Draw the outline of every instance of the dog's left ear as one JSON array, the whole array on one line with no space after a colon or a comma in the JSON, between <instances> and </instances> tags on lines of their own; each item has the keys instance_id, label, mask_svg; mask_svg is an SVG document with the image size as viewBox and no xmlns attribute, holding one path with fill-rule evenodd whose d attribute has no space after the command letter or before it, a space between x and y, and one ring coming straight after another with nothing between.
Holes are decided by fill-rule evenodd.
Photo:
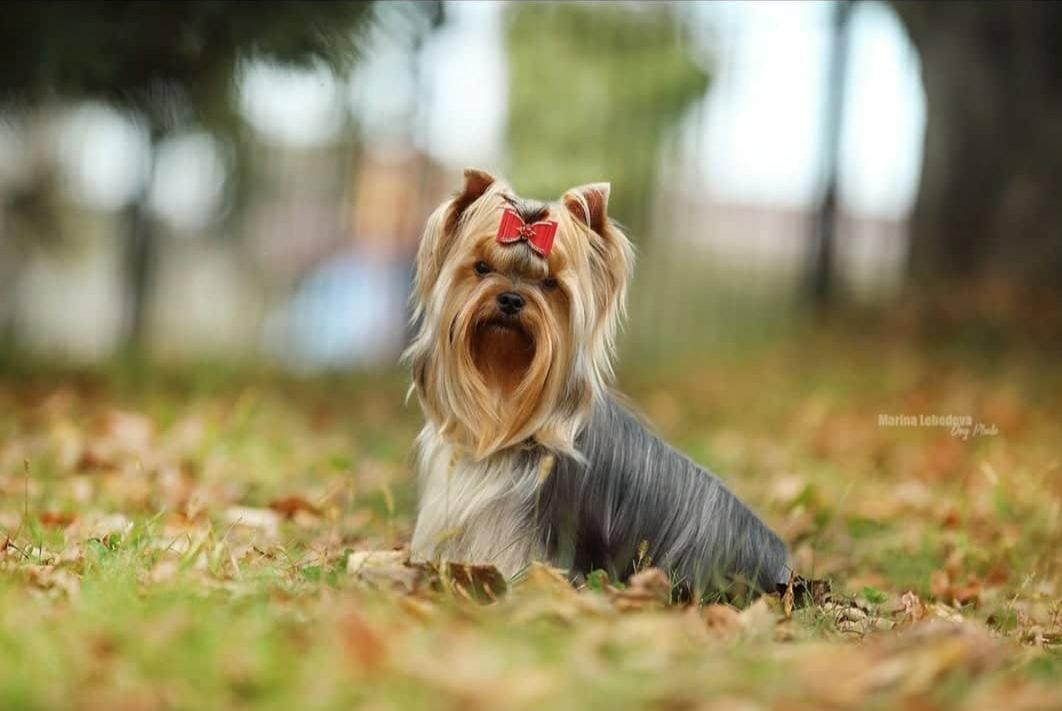
<instances>
[{"instance_id":1,"label":"dog's left ear","mask_svg":"<svg viewBox=\"0 0 1062 711\"><path fill-rule=\"evenodd\" d=\"M562 198L566 207L574 217L599 235L604 235L607 227L607 209L610 192L610 184L606 182L600 182L573 188L566 192Z\"/></svg>"},{"instance_id":2,"label":"dog's left ear","mask_svg":"<svg viewBox=\"0 0 1062 711\"><path fill-rule=\"evenodd\" d=\"M599 389L602 381L611 377L611 358L614 348L616 331L625 310L625 295L634 260L633 249L625 234L608 216L608 202L611 186L607 183L594 183L570 189L562 196L562 202L575 219L589 229L589 263L595 287L591 295L594 307L590 312L592 320L590 327L591 336L589 346L593 354L590 362L595 363L595 389Z\"/></svg>"}]
</instances>

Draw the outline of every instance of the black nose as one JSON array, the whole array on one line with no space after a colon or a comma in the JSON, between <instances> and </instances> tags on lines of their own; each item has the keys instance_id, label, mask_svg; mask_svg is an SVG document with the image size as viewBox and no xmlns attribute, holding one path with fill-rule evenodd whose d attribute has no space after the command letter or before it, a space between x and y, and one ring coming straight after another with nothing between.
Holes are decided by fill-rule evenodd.
<instances>
[{"instance_id":1,"label":"black nose","mask_svg":"<svg viewBox=\"0 0 1062 711\"><path fill-rule=\"evenodd\" d=\"M497 296L497 300L500 310L507 315L515 315L522 309L525 304L524 298L514 292L503 292Z\"/></svg>"}]
</instances>

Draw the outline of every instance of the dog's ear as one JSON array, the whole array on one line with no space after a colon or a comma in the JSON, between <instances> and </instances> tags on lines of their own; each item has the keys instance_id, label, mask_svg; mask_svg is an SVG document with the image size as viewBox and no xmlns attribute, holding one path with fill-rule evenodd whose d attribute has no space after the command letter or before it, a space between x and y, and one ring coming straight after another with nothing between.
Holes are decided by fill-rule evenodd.
<instances>
[{"instance_id":1,"label":"dog's ear","mask_svg":"<svg viewBox=\"0 0 1062 711\"><path fill-rule=\"evenodd\" d=\"M610 183L602 182L572 188L564 194L563 201L566 207L574 217L599 235L604 235L607 223L607 209L610 190Z\"/></svg>"},{"instance_id":2,"label":"dog's ear","mask_svg":"<svg viewBox=\"0 0 1062 711\"><path fill-rule=\"evenodd\" d=\"M570 189L562 198L564 205L577 221L588 228L589 247L588 254L594 288L591 294L593 302L591 331L589 344L596 373L594 379L598 386L611 377L611 357L614 350L616 332L624 314L626 289L633 269L634 254L630 242L617 224L608 217L609 183L595 183Z\"/></svg>"},{"instance_id":3,"label":"dog's ear","mask_svg":"<svg viewBox=\"0 0 1062 711\"><path fill-rule=\"evenodd\" d=\"M452 244L457 225L463 213L494 184L496 178L481 170L471 168L464 170L464 186L454 197L437 208L428 219L419 247L417 257L414 295L417 312L423 307L439 275L441 267Z\"/></svg>"},{"instance_id":4,"label":"dog's ear","mask_svg":"<svg viewBox=\"0 0 1062 711\"><path fill-rule=\"evenodd\" d=\"M462 214L494 184L495 178L487 172L473 168L465 168L464 173L464 187L452 200L446 216L445 229L449 235L453 232Z\"/></svg>"}]
</instances>

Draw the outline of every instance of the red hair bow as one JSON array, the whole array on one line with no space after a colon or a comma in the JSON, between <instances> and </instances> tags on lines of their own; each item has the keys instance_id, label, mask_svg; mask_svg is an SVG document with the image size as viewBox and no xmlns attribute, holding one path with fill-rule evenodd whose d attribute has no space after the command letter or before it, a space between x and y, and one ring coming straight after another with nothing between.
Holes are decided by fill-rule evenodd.
<instances>
[{"instance_id":1,"label":"red hair bow","mask_svg":"<svg viewBox=\"0 0 1062 711\"><path fill-rule=\"evenodd\" d=\"M548 220L540 221L530 224L525 223L515 210L506 208L503 214L496 238L499 244L508 244L526 240L528 244L536 253L545 258L549 256L552 249L554 238L557 228L557 222Z\"/></svg>"}]
</instances>

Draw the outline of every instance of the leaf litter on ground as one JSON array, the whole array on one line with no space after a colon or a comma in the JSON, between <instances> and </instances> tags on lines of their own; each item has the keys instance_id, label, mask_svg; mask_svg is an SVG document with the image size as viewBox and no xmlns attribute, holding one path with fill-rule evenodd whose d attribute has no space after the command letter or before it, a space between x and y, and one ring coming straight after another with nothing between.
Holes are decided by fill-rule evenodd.
<instances>
[{"instance_id":1,"label":"leaf litter on ground","mask_svg":"<svg viewBox=\"0 0 1062 711\"><path fill-rule=\"evenodd\" d=\"M402 407L402 378L317 387L312 382L238 383L220 391L160 388L137 391L60 376L0 382L0 638L8 660L0 669L0 704L6 707L403 706L514 708L659 705L730 708L891 706L977 709L1062 707L1061 480L1056 439L1062 399L1040 394L1041 383L1061 381L1058 365L1019 357L986 371L956 368L901 347L885 362L859 349L802 359L801 353L770 353L724 372L703 364L644 379L628 375L632 393L675 444L716 470L788 540L797 576L778 594L694 606L674 598L665 572L648 566L622 585L603 574L573 585L565 573L537 563L509 581L488 565L413 563L407 552L416 493L407 452L417 427L417 412ZM939 432L878 428L875 414L922 406L1000 417L1001 436L958 444ZM793 411L751 408L768 382ZM840 390L837 384L871 368L880 375L871 384ZM808 362L801 379L779 378L779 363Z\"/></svg>"}]
</instances>

